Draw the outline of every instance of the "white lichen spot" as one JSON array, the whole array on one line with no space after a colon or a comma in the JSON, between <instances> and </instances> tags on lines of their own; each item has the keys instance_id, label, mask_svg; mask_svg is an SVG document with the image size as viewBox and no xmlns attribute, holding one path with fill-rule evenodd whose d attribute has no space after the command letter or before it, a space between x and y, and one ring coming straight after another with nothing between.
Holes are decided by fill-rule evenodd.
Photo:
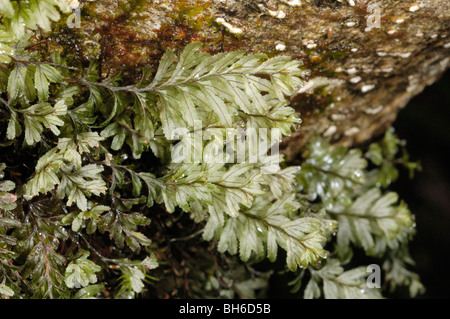
<instances>
[{"instance_id":1,"label":"white lichen spot","mask_svg":"<svg viewBox=\"0 0 450 319\"><path fill-rule=\"evenodd\" d=\"M433 39L437 38L439 36L436 34L432 34L431 37Z\"/></svg>"},{"instance_id":2,"label":"white lichen spot","mask_svg":"<svg viewBox=\"0 0 450 319\"><path fill-rule=\"evenodd\" d=\"M391 56L397 57L406 58L410 57L412 53L410 52L396 52L388 54Z\"/></svg>"},{"instance_id":3,"label":"white lichen spot","mask_svg":"<svg viewBox=\"0 0 450 319\"><path fill-rule=\"evenodd\" d=\"M355 4L355 0L347 0L347 3L351 6L355 6L356 2Z\"/></svg>"},{"instance_id":4,"label":"white lichen spot","mask_svg":"<svg viewBox=\"0 0 450 319\"><path fill-rule=\"evenodd\" d=\"M382 111L384 107L383 105L380 105L376 107L372 107L365 110L365 113L372 115L376 114Z\"/></svg>"},{"instance_id":5,"label":"white lichen spot","mask_svg":"<svg viewBox=\"0 0 450 319\"><path fill-rule=\"evenodd\" d=\"M352 78L351 77L350 82L355 84L360 82L362 78L360 76L356 76Z\"/></svg>"},{"instance_id":6,"label":"white lichen spot","mask_svg":"<svg viewBox=\"0 0 450 319\"><path fill-rule=\"evenodd\" d=\"M444 48L450 48L450 42L448 42L444 44Z\"/></svg>"},{"instance_id":7,"label":"white lichen spot","mask_svg":"<svg viewBox=\"0 0 450 319\"><path fill-rule=\"evenodd\" d=\"M398 57L399 56L403 58L407 58L411 56L411 52L407 52L403 53L398 53Z\"/></svg>"},{"instance_id":8,"label":"white lichen spot","mask_svg":"<svg viewBox=\"0 0 450 319\"><path fill-rule=\"evenodd\" d=\"M339 68L338 66L335 70L335 72L339 72L337 73L343 72L343 68L339 66Z\"/></svg>"},{"instance_id":9,"label":"white lichen spot","mask_svg":"<svg viewBox=\"0 0 450 319\"><path fill-rule=\"evenodd\" d=\"M345 114L340 114L336 113L338 114L333 114L331 115L331 119L334 121L340 121L345 120L346 117Z\"/></svg>"},{"instance_id":10,"label":"white lichen spot","mask_svg":"<svg viewBox=\"0 0 450 319\"><path fill-rule=\"evenodd\" d=\"M224 26L228 29L230 33L236 34L240 34L243 33L243 29L238 27L236 27L225 21L226 20L222 18L218 18L217 17L216 22Z\"/></svg>"},{"instance_id":11,"label":"white lichen spot","mask_svg":"<svg viewBox=\"0 0 450 319\"><path fill-rule=\"evenodd\" d=\"M356 22L352 21L350 21L346 23L347 28L348 27L352 27L356 25Z\"/></svg>"},{"instance_id":12,"label":"white lichen spot","mask_svg":"<svg viewBox=\"0 0 450 319\"><path fill-rule=\"evenodd\" d=\"M327 89L330 90L343 84L344 82L343 80L337 79L332 79L324 77L316 77L307 82L303 87L298 90L298 93L313 93L315 88L319 87L326 86Z\"/></svg>"},{"instance_id":13,"label":"white lichen spot","mask_svg":"<svg viewBox=\"0 0 450 319\"><path fill-rule=\"evenodd\" d=\"M284 11L280 10L275 11L269 10L268 9L269 14L274 17L278 19L284 19L286 17L286 13Z\"/></svg>"},{"instance_id":14,"label":"white lichen spot","mask_svg":"<svg viewBox=\"0 0 450 319\"><path fill-rule=\"evenodd\" d=\"M414 35L417 37L423 37L423 35L424 35L422 31L418 30L416 34Z\"/></svg>"},{"instance_id":15,"label":"white lichen spot","mask_svg":"<svg viewBox=\"0 0 450 319\"><path fill-rule=\"evenodd\" d=\"M317 44L315 43L310 43L305 46L309 49L313 49L317 47Z\"/></svg>"},{"instance_id":16,"label":"white lichen spot","mask_svg":"<svg viewBox=\"0 0 450 319\"><path fill-rule=\"evenodd\" d=\"M400 24L404 22L406 20L403 18L399 18L395 20L395 23Z\"/></svg>"},{"instance_id":17,"label":"white lichen spot","mask_svg":"<svg viewBox=\"0 0 450 319\"><path fill-rule=\"evenodd\" d=\"M299 6L301 5L301 1L299 0L294 0L286 1L288 0L283 0L283 2L290 6L296 7L294 6Z\"/></svg>"},{"instance_id":18,"label":"white lichen spot","mask_svg":"<svg viewBox=\"0 0 450 319\"><path fill-rule=\"evenodd\" d=\"M396 33L398 31L394 29L391 29L387 31L388 32L386 33L391 35Z\"/></svg>"},{"instance_id":19,"label":"white lichen spot","mask_svg":"<svg viewBox=\"0 0 450 319\"><path fill-rule=\"evenodd\" d=\"M410 7L409 10L410 12L414 12L420 9L419 5L414 5Z\"/></svg>"},{"instance_id":20,"label":"white lichen spot","mask_svg":"<svg viewBox=\"0 0 450 319\"><path fill-rule=\"evenodd\" d=\"M344 132L345 137L346 136L351 136L356 134L361 130L357 127L352 127L348 129Z\"/></svg>"},{"instance_id":21,"label":"white lichen spot","mask_svg":"<svg viewBox=\"0 0 450 319\"><path fill-rule=\"evenodd\" d=\"M286 49L286 45L283 43L278 43L277 45L276 43L275 49L278 51L285 51Z\"/></svg>"},{"instance_id":22,"label":"white lichen spot","mask_svg":"<svg viewBox=\"0 0 450 319\"><path fill-rule=\"evenodd\" d=\"M351 52L357 52L358 50L358 48L353 48L352 47Z\"/></svg>"},{"instance_id":23,"label":"white lichen spot","mask_svg":"<svg viewBox=\"0 0 450 319\"><path fill-rule=\"evenodd\" d=\"M393 68L391 67L386 67L388 68L384 68L380 70L385 73L389 73L393 71Z\"/></svg>"},{"instance_id":24,"label":"white lichen spot","mask_svg":"<svg viewBox=\"0 0 450 319\"><path fill-rule=\"evenodd\" d=\"M353 67L348 69L345 71L349 74L354 74L358 71L357 68Z\"/></svg>"},{"instance_id":25,"label":"white lichen spot","mask_svg":"<svg viewBox=\"0 0 450 319\"><path fill-rule=\"evenodd\" d=\"M364 93L365 93L374 89L375 87L375 85L373 84L366 84L361 87L361 92Z\"/></svg>"},{"instance_id":26,"label":"white lichen spot","mask_svg":"<svg viewBox=\"0 0 450 319\"><path fill-rule=\"evenodd\" d=\"M378 56L383 56L381 57L386 56L389 54L386 52L382 51L378 51L376 52Z\"/></svg>"},{"instance_id":27,"label":"white lichen spot","mask_svg":"<svg viewBox=\"0 0 450 319\"><path fill-rule=\"evenodd\" d=\"M328 127L322 135L324 136L322 137L328 137L332 135L337 131L337 127L333 125L329 127Z\"/></svg>"}]
</instances>

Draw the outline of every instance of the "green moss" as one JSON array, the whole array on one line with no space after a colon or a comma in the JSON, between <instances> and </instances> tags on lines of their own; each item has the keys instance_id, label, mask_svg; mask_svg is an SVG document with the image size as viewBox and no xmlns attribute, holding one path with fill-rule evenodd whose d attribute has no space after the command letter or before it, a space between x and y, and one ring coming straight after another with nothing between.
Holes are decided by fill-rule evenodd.
<instances>
[{"instance_id":1,"label":"green moss","mask_svg":"<svg viewBox=\"0 0 450 319\"><path fill-rule=\"evenodd\" d=\"M319 115L323 113L332 103L336 102L333 94L328 91L328 85L324 85L316 88L313 93L304 93L298 94L291 100L291 104L293 108L301 114L304 121L308 118L314 117Z\"/></svg>"},{"instance_id":2,"label":"green moss","mask_svg":"<svg viewBox=\"0 0 450 319\"><path fill-rule=\"evenodd\" d=\"M305 50L305 53L302 57L302 59L311 71L311 77L319 76L330 77L335 77L336 73L332 66L336 62L344 60L350 52L349 48L332 49L330 50L325 44L314 49Z\"/></svg>"},{"instance_id":3,"label":"green moss","mask_svg":"<svg viewBox=\"0 0 450 319\"><path fill-rule=\"evenodd\" d=\"M174 24L179 24L187 26L191 28L196 31L199 31L206 27L210 26L212 24L213 20L210 15L203 12L210 7L211 3L210 1L206 1L198 0L193 2L184 0L180 0L175 3L174 13L168 15L174 19Z\"/></svg>"}]
</instances>

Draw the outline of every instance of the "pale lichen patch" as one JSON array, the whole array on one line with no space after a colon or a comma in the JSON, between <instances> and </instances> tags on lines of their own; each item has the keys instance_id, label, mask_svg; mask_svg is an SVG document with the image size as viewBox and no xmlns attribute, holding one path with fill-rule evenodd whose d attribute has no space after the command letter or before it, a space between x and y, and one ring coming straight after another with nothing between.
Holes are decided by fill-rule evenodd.
<instances>
[{"instance_id":1,"label":"pale lichen patch","mask_svg":"<svg viewBox=\"0 0 450 319\"><path fill-rule=\"evenodd\" d=\"M321 134L325 137L328 137L333 135L337 131L337 127L334 125L333 125L329 127Z\"/></svg>"},{"instance_id":2,"label":"pale lichen patch","mask_svg":"<svg viewBox=\"0 0 450 319\"><path fill-rule=\"evenodd\" d=\"M338 113L336 113L331 115L331 119L334 121L342 121L346 119L346 115L344 114Z\"/></svg>"},{"instance_id":3,"label":"pale lichen patch","mask_svg":"<svg viewBox=\"0 0 450 319\"><path fill-rule=\"evenodd\" d=\"M348 69L345 71L349 74L354 74L358 71L357 68L353 67Z\"/></svg>"},{"instance_id":4,"label":"pale lichen patch","mask_svg":"<svg viewBox=\"0 0 450 319\"><path fill-rule=\"evenodd\" d=\"M365 110L366 115L367 114L374 115L382 111L384 107L383 105L380 105L376 107L371 107Z\"/></svg>"},{"instance_id":5,"label":"pale lichen patch","mask_svg":"<svg viewBox=\"0 0 450 319\"><path fill-rule=\"evenodd\" d=\"M366 84L361 87L361 92L364 93L368 92L374 89L375 87L375 85L373 84Z\"/></svg>"},{"instance_id":6,"label":"pale lichen patch","mask_svg":"<svg viewBox=\"0 0 450 319\"><path fill-rule=\"evenodd\" d=\"M286 45L284 43L280 42L281 43L277 43L275 47L276 50L279 51L285 51L286 49Z\"/></svg>"},{"instance_id":7,"label":"pale lichen patch","mask_svg":"<svg viewBox=\"0 0 450 319\"><path fill-rule=\"evenodd\" d=\"M284 11L280 10L278 10L274 11L269 9L268 12L270 15L278 19L284 19L286 17L286 13Z\"/></svg>"},{"instance_id":8,"label":"pale lichen patch","mask_svg":"<svg viewBox=\"0 0 450 319\"><path fill-rule=\"evenodd\" d=\"M312 49L313 49L317 47L317 45L314 40L308 39L307 39L303 41L303 45L307 47L305 48Z\"/></svg>"},{"instance_id":9,"label":"pale lichen patch","mask_svg":"<svg viewBox=\"0 0 450 319\"><path fill-rule=\"evenodd\" d=\"M351 77L350 82L355 84L360 82L362 78L360 76L356 76L352 78Z\"/></svg>"},{"instance_id":10,"label":"pale lichen patch","mask_svg":"<svg viewBox=\"0 0 450 319\"><path fill-rule=\"evenodd\" d=\"M344 81L339 79L332 79L324 77L317 77L313 79L312 79L306 83L303 87L298 90L298 93L313 93L315 88L323 86L326 86L328 90L332 90L332 89L341 85L345 82Z\"/></svg>"},{"instance_id":11,"label":"pale lichen patch","mask_svg":"<svg viewBox=\"0 0 450 319\"><path fill-rule=\"evenodd\" d=\"M387 68L383 68L382 67L381 72L388 73L392 72L393 71L393 67L385 67Z\"/></svg>"},{"instance_id":12,"label":"pale lichen patch","mask_svg":"<svg viewBox=\"0 0 450 319\"><path fill-rule=\"evenodd\" d=\"M216 21L217 23L222 25L226 27L230 33L236 34L240 34L243 33L243 29L232 25L229 23L224 20L226 19L221 18L217 18Z\"/></svg>"},{"instance_id":13,"label":"pale lichen patch","mask_svg":"<svg viewBox=\"0 0 450 319\"><path fill-rule=\"evenodd\" d=\"M348 129L344 132L345 137L346 136L351 136L356 134L359 133L360 129L357 127L352 127Z\"/></svg>"},{"instance_id":14,"label":"pale lichen patch","mask_svg":"<svg viewBox=\"0 0 450 319\"><path fill-rule=\"evenodd\" d=\"M283 0L281 1L289 6L296 7L294 6L299 6L301 5L301 1L299 0L289 0L291 1L285 0Z\"/></svg>"},{"instance_id":15,"label":"pale lichen patch","mask_svg":"<svg viewBox=\"0 0 450 319\"><path fill-rule=\"evenodd\" d=\"M412 53L410 52L394 52L396 53L392 53L391 56L397 56L403 58L408 58L410 57Z\"/></svg>"}]
</instances>

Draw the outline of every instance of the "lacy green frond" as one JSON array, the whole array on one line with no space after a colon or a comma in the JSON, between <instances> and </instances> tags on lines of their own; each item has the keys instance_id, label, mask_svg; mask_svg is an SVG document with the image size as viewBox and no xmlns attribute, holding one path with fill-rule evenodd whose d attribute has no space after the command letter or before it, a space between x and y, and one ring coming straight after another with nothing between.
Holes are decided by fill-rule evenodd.
<instances>
[{"instance_id":1,"label":"lacy green frond","mask_svg":"<svg viewBox=\"0 0 450 319\"><path fill-rule=\"evenodd\" d=\"M9 180L2 180L4 176L4 171L6 167L5 163L0 163L0 210L10 210L15 209L16 205L15 201L17 200L17 196L15 194L11 193L10 192L14 190L16 186L14 182Z\"/></svg>"},{"instance_id":2,"label":"lacy green frond","mask_svg":"<svg viewBox=\"0 0 450 319\"><path fill-rule=\"evenodd\" d=\"M286 263L289 269L294 272L298 267L305 268L323 258L328 254L323 248L326 239L322 234L320 227L320 221L313 218L291 218L290 214L296 211L300 206L295 200L294 193L272 202L261 196L257 197L254 204L251 208L240 213L236 216L226 216L218 211L212 211L205 229L204 238L209 239L214 233L219 239L218 248L219 252L228 252L232 254L239 252L240 258L245 261L267 257L272 261L276 261L278 246L287 251Z\"/></svg>"},{"instance_id":3,"label":"lacy green frond","mask_svg":"<svg viewBox=\"0 0 450 319\"><path fill-rule=\"evenodd\" d=\"M323 140L317 137L312 139L303 155L305 160L297 177L299 184L300 191L309 195L313 201L318 196L322 202L326 203L333 200L336 196L342 196L349 192L353 193L361 186L365 183L367 162L363 157L361 151L357 149L348 150L346 147L333 147Z\"/></svg>"},{"instance_id":4,"label":"lacy green frond","mask_svg":"<svg viewBox=\"0 0 450 319\"><path fill-rule=\"evenodd\" d=\"M305 299L319 298L322 296L327 299L366 299L381 298L380 289L367 287L367 280L368 274L365 267L359 267L348 270L345 270L337 259L329 259L323 267L317 270L310 270L311 278L306 286L304 293Z\"/></svg>"},{"instance_id":5,"label":"lacy green frond","mask_svg":"<svg viewBox=\"0 0 450 319\"><path fill-rule=\"evenodd\" d=\"M58 21L61 15L59 9L63 12L69 12L70 8L68 1L60 0L31 0L27 1L7 0L2 0L0 3L0 13L6 20L6 25L10 31L19 37L24 34L26 29L30 29L34 30L39 27L45 31L50 31L52 22Z\"/></svg>"},{"instance_id":6,"label":"lacy green frond","mask_svg":"<svg viewBox=\"0 0 450 319\"><path fill-rule=\"evenodd\" d=\"M395 192L390 192L383 195L379 189L375 188L358 197L350 206L338 205L334 205L333 208L328 210L328 213L336 217L338 221L339 225L337 236L337 243L340 250L347 250L351 242L363 248L367 254L372 255L381 256L389 246L395 245L395 242L402 239L400 235L403 230L412 230L414 222L412 216L405 203L401 201L397 206L398 196Z\"/></svg>"}]
</instances>

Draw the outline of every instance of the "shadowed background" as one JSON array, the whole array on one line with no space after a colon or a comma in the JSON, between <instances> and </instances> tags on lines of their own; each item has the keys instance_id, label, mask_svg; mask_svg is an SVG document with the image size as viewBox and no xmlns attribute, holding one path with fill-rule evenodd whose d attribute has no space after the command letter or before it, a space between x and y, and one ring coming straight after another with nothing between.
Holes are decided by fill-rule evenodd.
<instances>
[{"instance_id":1,"label":"shadowed background","mask_svg":"<svg viewBox=\"0 0 450 319\"><path fill-rule=\"evenodd\" d=\"M416 218L417 233L410 245L410 252L416 263L416 271L421 276L422 282L428 290L421 298L450 298L450 266L447 262L450 244L450 176L448 152L450 148L450 72L447 71L441 79L410 101L406 108L401 111L394 125L399 137L407 141L407 147L411 160L420 160L422 167L422 171L417 173L413 180L409 180L407 173L403 171L393 188L406 201Z\"/></svg>"}]
</instances>

